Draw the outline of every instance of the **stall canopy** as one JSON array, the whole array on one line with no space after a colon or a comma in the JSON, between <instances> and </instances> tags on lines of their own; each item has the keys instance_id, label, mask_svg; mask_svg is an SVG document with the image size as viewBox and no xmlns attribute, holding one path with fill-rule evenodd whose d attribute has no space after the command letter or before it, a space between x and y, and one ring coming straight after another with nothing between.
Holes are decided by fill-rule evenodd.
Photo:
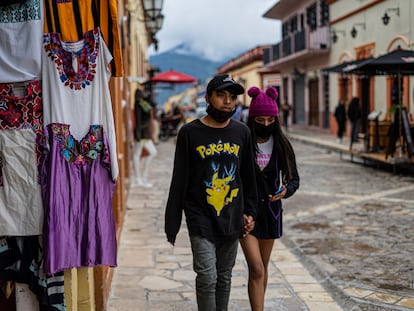
<instances>
[{"instance_id":1,"label":"stall canopy","mask_svg":"<svg viewBox=\"0 0 414 311\"><path fill-rule=\"evenodd\" d=\"M370 76L377 75L394 75L397 77L398 85L397 89L399 93L398 96L399 100L401 101L402 97L401 90L401 76L414 75L414 51L399 48L395 50L383 55L366 61L344 71L349 74L353 74ZM387 148L387 155L393 153L393 145L399 136L400 140L399 149L401 155L401 149L403 145L403 134L405 134L405 139L407 143L408 150L410 158L414 153L414 147L410 127L407 116L407 110L400 101L396 106L398 114L398 118L394 120L392 127L396 127L395 134L390 137L390 141L389 148Z\"/></svg>"},{"instance_id":2,"label":"stall canopy","mask_svg":"<svg viewBox=\"0 0 414 311\"><path fill-rule=\"evenodd\" d=\"M364 59L356 60L345 62L328 67L322 68L321 71L327 73L345 73L345 70L347 70L351 69L360 64L366 61L372 59L370 58L368 59Z\"/></svg>"},{"instance_id":3,"label":"stall canopy","mask_svg":"<svg viewBox=\"0 0 414 311\"><path fill-rule=\"evenodd\" d=\"M400 78L407 75L414 75L414 50L406 50L399 48L395 50L375 58L369 59L358 64L353 65L343 69L344 73L348 74L352 74L368 76L381 75L392 75L396 76L399 84L401 83ZM397 90L401 93L401 85L398 85ZM401 100L403 94L398 94L398 98ZM397 105L402 107L402 103L398 103Z\"/></svg>"},{"instance_id":4,"label":"stall canopy","mask_svg":"<svg viewBox=\"0 0 414 311\"><path fill-rule=\"evenodd\" d=\"M367 75L414 75L414 50L405 50L400 48L398 49L378 57L366 60L358 64L356 64L347 68L344 68L344 73L352 74Z\"/></svg>"},{"instance_id":5,"label":"stall canopy","mask_svg":"<svg viewBox=\"0 0 414 311\"><path fill-rule=\"evenodd\" d=\"M151 78L151 81L155 83L159 82L160 83L167 83L178 84L193 83L197 82L197 78L194 77L181 72L177 71L171 69L165 72L160 73L156 75Z\"/></svg>"}]
</instances>

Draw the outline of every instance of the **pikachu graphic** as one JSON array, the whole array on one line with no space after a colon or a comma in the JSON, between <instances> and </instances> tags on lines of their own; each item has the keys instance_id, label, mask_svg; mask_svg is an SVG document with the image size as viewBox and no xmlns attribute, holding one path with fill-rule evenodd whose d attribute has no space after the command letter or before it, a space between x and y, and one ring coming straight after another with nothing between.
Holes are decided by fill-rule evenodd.
<instances>
[{"instance_id":1,"label":"pikachu graphic","mask_svg":"<svg viewBox=\"0 0 414 311\"><path fill-rule=\"evenodd\" d=\"M213 174L211 181L205 182L207 187L206 191L207 195L207 203L214 207L217 213L217 216L220 216L220 214L225 205L226 205L230 202L232 202L233 198L237 196L239 189L237 188L230 190L230 186L229 183L234 180L234 175L236 168L234 164L231 165L229 169L225 166L224 169L225 173L219 178L219 171L220 165L216 165L212 162Z\"/></svg>"}]
</instances>

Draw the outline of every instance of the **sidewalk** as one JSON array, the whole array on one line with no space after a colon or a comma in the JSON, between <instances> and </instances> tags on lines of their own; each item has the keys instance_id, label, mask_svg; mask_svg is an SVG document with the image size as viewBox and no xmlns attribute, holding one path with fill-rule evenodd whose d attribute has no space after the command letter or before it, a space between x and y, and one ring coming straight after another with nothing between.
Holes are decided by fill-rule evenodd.
<instances>
[{"instance_id":1,"label":"sidewalk","mask_svg":"<svg viewBox=\"0 0 414 311\"><path fill-rule=\"evenodd\" d=\"M194 286L195 275L192 269L192 259L186 226L183 224L174 247L167 243L164 232L164 211L171 175L175 145L174 139L156 145L159 153L152 164L151 181L154 185L151 189L137 188L130 188L128 193L127 208L118 251L118 267L115 268L108 305L108 311L188 311L197 310ZM343 310L311 275L285 246L281 240L277 240L271 257L268 286L265 305L265 311L283 310L294 311L336 311ZM247 290L247 278L248 272L243 253L240 247L233 275L229 311L250 311ZM292 130L289 136L299 139L300 135ZM320 136L319 142L327 141L328 136ZM329 137L334 141L334 136Z\"/></svg>"},{"instance_id":2,"label":"sidewalk","mask_svg":"<svg viewBox=\"0 0 414 311\"><path fill-rule=\"evenodd\" d=\"M399 155L397 151L394 157L390 156L386 159L384 150L380 150L377 152L367 151L362 138L359 143L353 143L351 148L349 137L344 137L342 143L337 142L336 135L328 132L327 130L316 129L316 128L309 129L305 127L296 126L289 129L288 136L292 141L296 140L302 142L322 147L327 150L333 151L338 153L340 157L354 162L372 166L378 169L386 169L395 172L402 172L410 174L414 174L414 158L410 158L405 154Z\"/></svg>"}]
</instances>

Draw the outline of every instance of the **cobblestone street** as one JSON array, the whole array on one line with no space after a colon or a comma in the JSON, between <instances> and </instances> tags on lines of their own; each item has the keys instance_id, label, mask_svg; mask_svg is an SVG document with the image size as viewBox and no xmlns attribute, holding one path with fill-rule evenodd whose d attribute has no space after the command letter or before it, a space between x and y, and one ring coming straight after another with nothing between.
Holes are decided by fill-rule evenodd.
<instances>
[{"instance_id":1,"label":"cobblestone street","mask_svg":"<svg viewBox=\"0 0 414 311\"><path fill-rule=\"evenodd\" d=\"M301 180L301 187L297 194L285 203L285 234L283 242L300 257L305 266L319 276L320 283L333 290L350 305L350 300L357 303L364 310L402 310L414 308L414 290L412 289L414 277L413 242L414 229L412 225L414 217L414 178L406 176L401 176L339 159L339 155L316 147L294 143Z\"/></svg>"},{"instance_id":2,"label":"cobblestone street","mask_svg":"<svg viewBox=\"0 0 414 311\"><path fill-rule=\"evenodd\" d=\"M354 163L340 158L338 153L330 152L323 148L299 142L292 131L291 138L296 152L301 185L297 193L284 203L284 237L276 243L271 260L269 286L266 295L266 311L282 310L293 311L311 310L316 311L352 310L375 311L414 310L414 292L412 288L414 276L412 255L414 251L413 230L414 206L414 179ZM186 229L183 224L175 247L171 247L165 240L163 225L163 215L170 179L174 142L170 141L158 145L159 154L154 162L152 174L153 189L131 188L128 195L127 212L119 252L119 265L115 270L108 311L148 310L170 311L175 310L196 310L191 254ZM247 271L243 253L239 250L233 280L230 311L250 311L247 293ZM320 140L335 140L333 136L321 135Z\"/></svg>"}]
</instances>

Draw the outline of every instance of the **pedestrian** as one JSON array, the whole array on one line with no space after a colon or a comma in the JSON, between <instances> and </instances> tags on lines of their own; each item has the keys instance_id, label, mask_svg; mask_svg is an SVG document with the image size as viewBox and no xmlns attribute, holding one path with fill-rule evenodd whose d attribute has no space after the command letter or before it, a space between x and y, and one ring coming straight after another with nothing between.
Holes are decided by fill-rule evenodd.
<instances>
[{"instance_id":1,"label":"pedestrian","mask_svg":"<svg viewBox=\"0 0 414 311\"><path fill-rule=\"evenodd\" d=\"M288 98L286 95L284 98L284 101L282 105L282 109L283 127L284 127L286 132L288 131L288 125L290 112L292 109L291 105L289 103Z\"/></svg>"},{"instance_id":2,"label":"pedestrian","mask_svg":"<svg viewBox=\"0 0 414 311\"><path fill-rule=\"evenodd\" d=\"M135 93L135 103L134 107L135 117L135 121L134 136L135 142L133 158L135 176L132 186L135 186L149 188L153 186L148 180L148 175L151 163L153 159L157 154L157 151L152 139L151 132L151 124L153 117L153 107L148 96L144 99L144 94L141 90L137 89Z\"/></svg>"},{"instance_id":3,"label":"pedestrian","mask_svg":"<svg viewBox=\"0 0 414 311\"><path fill-rule=\"evenodd\" d=\"M337 124L337 139L338 143L342 143L346 127L346 114L345 101L341 99L342 100L339 100L338 104L335 109L334 116L336 120Z\"/></svg>"},{"instance_id":4,"label":"pedestrian","mask_svg":"<svg viewBox=\"0 0 414 311\"><path fill-rule=\"evenodd\" d=\"M248 114L248 108L250 108L246 105L243 105L241 115L241 120L242 122L247 124Z\"/></svg>"},{"instance_id":5,"label":"pedestrian","mask_svg":"<svg viewBox=\"0 0 414 311\"><path fill-rule=\"evenodd\" d=\"M257 215L254 229L240 241L249 268L248 293L252 311L264 311L264 300L268 277L268 266L275 239L282 237L282 198L286 199L292 196L299 187L299 177L296 165L295 154L291 144L282 130L279 119L279 113L276 101L278 95L275 87L270 87L263 91L254 86L248 89L248 95L252 98L249 111L248 125L251 131L256 157L256 179L258 195L257 208Z\"/></svg>"},{"instance_id":6,"label":"pedestrian","mask_svg":"<svg viewBox=\"0 0 414 311\"><path fill-rule=\"evenodd\" d=\"M233 119L241 121L242 115L243 105L241 101L237 101L237 102L236 106L235 111L231 118L233 118Z\"/></svg>"},{"instance_id":7,"label":"pedestrian","mask_svg":"<svg viewBox=\"0 0 414 311\"><path fill-rule=\"evenodd\" d=\"M154 103L153 108L153 114L152 129L153 127L152 134L152 139L155 145L157 145L159 144L159 140L161 123L161 117L163 110L158 104Z\"/></svg>"},{"instance_id":8,"label":"pedestrian","mask_svg":"<svg viewBox=\"0 0 414 311\"><path fill-rule=\"evenodd\" d=\"M198 311L227 311L230 293L232 272L236 258L239 238L253 230L256 211L257 194L255 180L255 165L253 147L249 128L243 123L231 118L237 102L237 95L244 94L244 88L229 75L216 75L208 84L205 97L207 104L206 115L182 126L177 137L173 172L165 214L165 232L169 241L173 246L182 221L182 210L185 213L193 257L193 268L196 274L195 283Z\"/></svg>"},{"instance_id":9,"label":"pedestrian","mask_svg":"<svg viewBox=\"0 0 414 311\"><path fill-rule=\"evenodd\" d=\"M171 108L165 116L165 117L171 125L174 130L178 130L181 125L185 122L184 112L180 104L175 101L173 101L171 105Z\"/></svg>"},{"instance_id":10,"label":"pedestrian","mask_svg":"<svg viewBox=\"0 0 414 311\"><path fill-rule=\"evenodd\" d=\"M350 146L350 149L352 149L352 143L357 142L358 142L358 138L359 124L361 117L361 110L359 104L359 98L357 97L353 97L348 107L347 114L351 124Z\"/></svg>"}]
</instances>

